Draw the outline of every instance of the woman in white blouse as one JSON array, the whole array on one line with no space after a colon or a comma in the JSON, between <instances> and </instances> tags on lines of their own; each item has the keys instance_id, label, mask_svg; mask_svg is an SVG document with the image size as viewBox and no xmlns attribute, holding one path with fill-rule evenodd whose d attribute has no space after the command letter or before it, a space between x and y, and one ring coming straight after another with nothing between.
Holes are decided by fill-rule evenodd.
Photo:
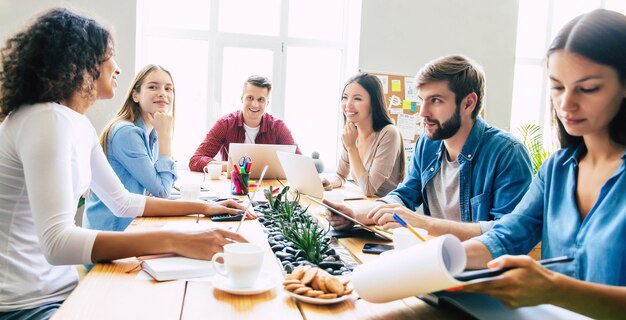
<instances>
[{"instance_id":1,"label":"woman in white blouse","mask_svg":"<svg viewBox=\"0 0 626 320\"><path fill-rule=\"evenodd\" d=\"M321 180L326 190L341 187L346 181L349 174L365 195L382 197L394 189L404 178L404 155L402 139L398 128L394 125L385 108L382 85L377 77L370 74L360 73L348 80L342 93L342 110L344 117L344 130L342 134L342 140L344 148L339 161L336 174Z\"/></svg>"},{"instance_id":2,"label":"woman in white blouse","mask_svg":"<svg viewBox=\"0 0 626 320\"><path fill-rule=\"evenodd\" d=\"M114 49L112 35L97 22L63 9L52 9L39 17L30 25L8 39L1 52L0 85L0 317L33 318L42 319L50 317L77 284L78 278L73 264L85 264L141 255L167 253L208 260L227 243L246 240L238 234L218 229L192 233L160 231L125 233L88 230L75 226L74 216L79 197L90 187L115 214L123 217L229 213L234 213L245 208L232 202L209 204L198 202L171 201L129 193L112 170L98 142L95 129L84 114L97 99L109 99L113 97L120 71L113 57Z\"/></svg>"}]
</instances>

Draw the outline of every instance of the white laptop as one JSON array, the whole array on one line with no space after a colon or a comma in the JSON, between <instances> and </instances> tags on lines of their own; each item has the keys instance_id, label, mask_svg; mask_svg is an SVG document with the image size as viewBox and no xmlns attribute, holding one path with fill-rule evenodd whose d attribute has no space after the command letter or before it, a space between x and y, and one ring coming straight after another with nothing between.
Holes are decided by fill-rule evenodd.
<instances>
[{"instance_id":1,"label":"white laptop","mask_svg":"<svg viewBox=\"0 0 626 320\"><path fill-rule=\"evenodd\" d=\"M296 145L257 144L230 143L228 152L229 156L229 160L228 173L233 169L233 163L238 163L242 157L249 157L252 162L250 176L253 179L258 179L265 165L269 166L265 175L265 179L283 179L286 177L281 165L276 155L278 151L290 154L295 154L296 150Z\"/></svg>"},{"instance_id":2,"label":"white laptop","mask_svg":"<svg viewBox=\"0 0 626 320\"><path fill-rule=\"evenodd\" d=\"M356 185L350 187L346 186L330 191L325 191L318 173L312 159L306 156L281 152L276 152L286 176L288 184L291 188L296 190L304 194L317 198L322 199L326 198L332 201L343 200L365 199L365 196Z\"/></svg>"}]
</instances>

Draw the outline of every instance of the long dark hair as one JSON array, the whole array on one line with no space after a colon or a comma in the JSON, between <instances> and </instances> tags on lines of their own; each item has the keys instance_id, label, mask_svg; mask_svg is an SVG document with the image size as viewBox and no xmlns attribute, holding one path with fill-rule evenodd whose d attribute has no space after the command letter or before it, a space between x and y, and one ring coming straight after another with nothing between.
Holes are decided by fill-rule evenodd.
<instances>
[{"instance_id":1,"label":"long dark hair","mask_svg":"<svg viewBox=\"0 0 626 320\"><path fill-rule=\"evenodd\" d=\"M345 92L345 88L350 84L355 82L362 86L367 91L370 96L370 100L373 125L373 130L378 132L384 128L387 124L393 124L393 122L386 110L385 100L384 100L382 84L381 83L377 76L365 73L359 73L348 80L345 84L342 93ZM346 118L344 114L344 124L346 120Z\"/></svg>"},{"instance_id":2,"label":"long dark hair","mask_svg":"<svg viewBox=\"0 0 626 320\"><path fill-rule=\"evenodd\" d=\"M577 17L561 29L551 44L547 53L548 61L551 54L558 50L562 50L578 54L596 63L611 67L617 72L621 85L626 84L626 16L616 12L602 9L598 9ZM619 111L609 124L609 135L612 140L622 145L626 145L626 98L623 98ZM562 148L573 147L583 143L583 137L573 136L567 133L562 123L557 117L554 105L552 105L552 121L557 125L559 141Z\"/></svg>"},{"instance_id":3,"label":"long dark hair","mask_svg":"<svg viewBox=\"0 0 626 320\"><path fill-rule=\"evenodd\" d=\"M345 88L352 83L357 83L363 87L368 93L370 97L370 103L372 116L373 128L374 132L379 132L386 126L390 124L394 124L393 121L387 112L383 92L382 84L380 80L377 76L365 73L359 73L348 80L344 86L342 93L345 92ZM404 143L402 137L400 137L401 141L400 148L400 156L402 160L401 165L401 172L400 181L404 180L405 162ZM345 125L346 119L345 113L343 116Z\"/></svg>"},{"instance_id":4,"label":"long dark hair","mask_svg":"<svg viewBox=\"0 0 626 320\"><path fill-rule=\"evenodd\" d=\"M95 80L99 77L99 66L113 55L113 40L110 32L94 20L84 17L62 8L56 8L45 12L30 25L7 40L4 47L0 51L1 58L0 79L0 121L24 104L65 100L76 92L80 92L81 96L89 100L96 100Z\"/></svg>"}]
</instances>

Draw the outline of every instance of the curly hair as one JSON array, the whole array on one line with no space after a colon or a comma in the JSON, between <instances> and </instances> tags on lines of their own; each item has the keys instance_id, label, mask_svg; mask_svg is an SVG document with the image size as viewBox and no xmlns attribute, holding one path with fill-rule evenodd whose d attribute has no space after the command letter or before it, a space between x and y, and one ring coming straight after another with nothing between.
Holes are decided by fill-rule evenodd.
<instances>
[{"instance_id":1,"label":"curly hair","mask_svg":"<svg viewBox=\"0 0 626 320\"><path fill-rule=\"evenodd\" d=\"M0 71L0 121L24 104L65 100L75 93L90 101L94 101L96 97L95 81L99 76L99 66L113 55L113 39L110 32L97 22L62 8L55 8L43 13L30 25L7 40L5 45L0 51L1 62Z\"/></svg>"}]
</instances>

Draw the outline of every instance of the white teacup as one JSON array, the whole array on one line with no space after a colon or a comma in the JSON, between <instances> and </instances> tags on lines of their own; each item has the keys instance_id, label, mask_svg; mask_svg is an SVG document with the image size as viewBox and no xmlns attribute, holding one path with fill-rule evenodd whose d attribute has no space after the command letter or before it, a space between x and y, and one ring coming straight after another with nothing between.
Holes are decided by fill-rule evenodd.
<instances>
[{"instance_id":1,"label":"white teacup","mask_svg":"<svg viewBox=\"0 0 626 320\"><path fill-rule=\"evenodd\" d=\"M181 199L184 200L191 201L195 201L199 199L200 195L200 193L201 185L196 183L191 183L187 184L182 184L180 187Z\"/></svg>"},{"instance_id":2,"label":"white teacup","mask_svg":"<svg viewBox=\"0 0 626 320\"><path fill-rule=\"evenodd\" d=\"M217 273L229 278L234 288L240 289L253 287L259 275L262 266L264 253L260 246L249 243L232 243L224 246L224 253L218 253L213 256L212 260L214 268ZM220 257L224 260L223 264L216 262Z\"/></svg>"},{"instance_id":3,"label":"white teacup","mask_svg":"<svg viewBox=\"0 0 626 320\"><path fill-rule=\"evenodd\" d=\"M422 243L422 241L409 230L403 227L392 229L393 235L393 242L395 250L400 250L408 248L414 245ZM426 238L428 231L424 229L413 227L422 237Z\"/></svg>"},{"instance_id":4,"label":"white teacup","mask_svg":"<svg viewBox=\"0 0 626 320\"><path fill-rule=\"evenodd\" d=\"M219 179L221 175L222 171L222 165L220 164L208 164L203 168L204 174L208 175L210 179L215 180Z\"/></svg>"}]
</instances>

